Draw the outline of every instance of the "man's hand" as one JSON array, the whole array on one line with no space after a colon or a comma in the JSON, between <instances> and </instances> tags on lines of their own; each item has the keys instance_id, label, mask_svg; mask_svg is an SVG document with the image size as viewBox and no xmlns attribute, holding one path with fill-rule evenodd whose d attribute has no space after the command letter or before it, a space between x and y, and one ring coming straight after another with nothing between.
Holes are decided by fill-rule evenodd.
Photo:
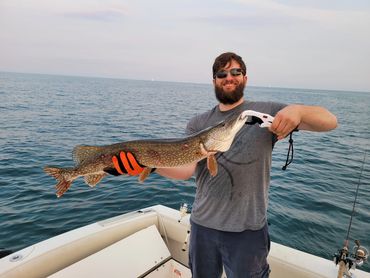
<instances>
[{"instance_id":1,"label":"man's hand","mask_svg":"<svg viewBox=\"0 0 370 278\"><path fill-rule=\"evenodd\" d=\"M285 138L291 132L296 129L321 132L325 131L329 131L337 127L337 120L336 116L323 107L317 106L310 106L294 104L287 106L281 110L276 114L271 126L269 130L277 135L278 140Z\"/></svg>"},{"instance_id":2,"label":"man's hand","mask_svg":"<svg viewBox=\"0 0 370 278\"><path fill-rule=\"evenodd\" d=\"M277 135L277 139L279 140L283 139L287 136L300 125L302 116L299 107L300 106L290 105L288 106L287 106L281 110L276 114L269 130Z\"/></svg>"},{"instance_id":3,"label":"man's hand","mask_svg":"<svg viewBox=\"0 0 370 278\"><path fill-rule=\"evenodd\" d=\"M121 151L118 158L118 156L113 156L112 159L113 164L118 173L122 175L123 174L127 174L133 176L139 175L144 169L136 160L133 154L129 152L125 153L126 152Z\"/></svg>"}]
</instances>

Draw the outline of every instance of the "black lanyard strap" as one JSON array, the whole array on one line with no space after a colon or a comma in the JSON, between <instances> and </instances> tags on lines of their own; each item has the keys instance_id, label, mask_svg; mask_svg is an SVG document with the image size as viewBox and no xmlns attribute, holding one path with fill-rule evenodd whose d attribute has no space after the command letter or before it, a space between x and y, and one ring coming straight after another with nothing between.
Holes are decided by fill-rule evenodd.
<instances>
[{"instance_id":1,"label":"black lanyard strap","mask_svg":"<svg viewBox=\"0 0 370 278\"><path fill-rule=\"evenodd\" d=\"M285 164L282 168L282 170L286 170L289 164L290 165L292 163L294 155L294 150L293 141L294 143L292 136L294 131L299 131L296 129L292 131L289 136L289 146L287 155Z\"/></svg>"}]
</instances>

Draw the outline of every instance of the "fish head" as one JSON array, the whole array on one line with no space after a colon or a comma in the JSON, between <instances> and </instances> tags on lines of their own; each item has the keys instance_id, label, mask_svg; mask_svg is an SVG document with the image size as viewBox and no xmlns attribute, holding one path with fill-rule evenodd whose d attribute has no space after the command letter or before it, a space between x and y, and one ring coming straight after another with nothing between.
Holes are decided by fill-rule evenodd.
<instances>
[{"instance_id":1,"label":"fish head","mask_svg":"<svg viewBox=\"0 0 370 278\"><path fill-rule=\"evenodd\" d=\"M245 113L241 113L230 117L210 128L206 134L203 143L206 150L223 152L227 151L230 147L236 135L239 131L245 124L248 117Z\"/></svg>"}]
</instances>

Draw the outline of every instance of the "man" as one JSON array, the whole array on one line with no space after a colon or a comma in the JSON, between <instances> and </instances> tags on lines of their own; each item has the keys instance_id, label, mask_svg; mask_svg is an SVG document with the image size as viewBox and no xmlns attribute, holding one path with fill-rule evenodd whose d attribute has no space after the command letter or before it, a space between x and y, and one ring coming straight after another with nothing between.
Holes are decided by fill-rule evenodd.
<instances>
[{"instance_id":1,"label":"man","mask_svg":"<svg viewBox=\"0 0 370 278\"><path fill-rule=\"evenodd\" d=\"M221 277L223 266L228 278L241 277L268 277L270 270L266 259L269 251L270 245L267 222L267 210L272 150L275 143L279 140L284 138L295 129L315 131L327 131L333 129L337 126L336 117L324 108L315 106L291 105L269 102L254 102L245 100L243 94L244 89L247 82L246 67L241 57L234 53L226 52L216 58L213 67L213 81L216 97L220 103L210 110L191 119L186 130L188 134L199 131L220 121L232 114L239 113L245 110L254 110L276 116L269 130L254 125L242 127L228 152L217 154L216 158L219 166L219 172L215 177L211 177L207 169L206 160L184 167L178 168L156 169L157 173L166 177L180 179L187 179L195 174L197 187L191 218L191 230L189 254L189 262L193 277ZM120 153L120 157L115 157L113 161L117 170L134 175L138 174L143 170L131 154Z\"/></svg>"}]
</instances>

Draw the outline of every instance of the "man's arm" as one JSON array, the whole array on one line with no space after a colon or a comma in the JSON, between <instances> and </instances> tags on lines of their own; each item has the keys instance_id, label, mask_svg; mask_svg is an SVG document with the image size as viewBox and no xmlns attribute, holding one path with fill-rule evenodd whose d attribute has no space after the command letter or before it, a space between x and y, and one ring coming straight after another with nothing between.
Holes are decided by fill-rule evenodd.
<instances>
[{"instance_id":1,"label":"man's arm","mask_svg":"<svg viewBox=\"0 0 370 278\"><path fill-rule=\"evenodd\" d=\"M186 166L173 168L158 168L156 169L156 173L162 176L169 178L175 179L186 180L190 178L193 174L195 170L197 163L193 163Z\"/></svg>"},{"instance_id":2,"label":"man's arm","mask_svg":"<svg viewBox=\"0 0 370 278\"><path fill-rule=\"evenodd\" d=\"M293 130L298 127L299 130L320 131L327 131L337 128L337 120L336 116L323 107L317 106L295 105L288 105L277 113L273 122L269 130L273 132L278 136L278 140L285 138Z\"/></svg>"}]
</instances>

